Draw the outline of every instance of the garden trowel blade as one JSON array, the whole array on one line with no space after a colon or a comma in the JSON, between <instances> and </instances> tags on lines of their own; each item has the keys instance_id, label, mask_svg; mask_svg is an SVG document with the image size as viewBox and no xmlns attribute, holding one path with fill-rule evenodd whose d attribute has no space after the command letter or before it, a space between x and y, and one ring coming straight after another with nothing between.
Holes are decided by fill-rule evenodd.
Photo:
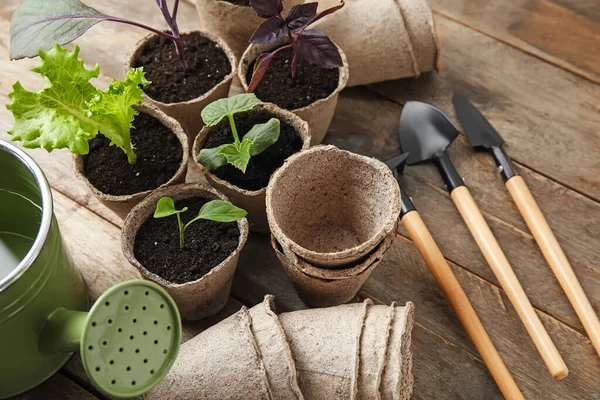
<instances>
[{"instance_id":1,"label":"garden trowel blade","mask_svg":"<svg viewBox=\"0 0 600 400\"><path fill-rule=\"evenodd\" d=\"M462 126L463 130L472 146L479 148L489 149L502 146L504 141L500 135L496 130L474 105L465 97L456 92L453 97L453 101L458 120Z\"/></svg>"},{"instance_id":2,"label":"garden trowel blade","mask_svg":"<svg viewBox=\"0 0 600 400\"><path fill-rule=\"evenodd\" d=\"M409 155L408 153L404 153L383 161L393 172L395 177L397 177L403 173L406 162L407 158L408 160Z\"/></svg>"},{"instance_id":3,"label":"garden trowel blade","mask_svg":"<svg viewBox=\"0 0 600 400\"><path fill-rule=\"evenodd\" d=\"M459 130L447 116L439 109L429 104L415 101L410 101L405 104L402 112L399 125L399 135L401 146L404 151L409 153L407 164L411 165L431 160L439 157L459 134Z\"/></svg>"}]
</instances>

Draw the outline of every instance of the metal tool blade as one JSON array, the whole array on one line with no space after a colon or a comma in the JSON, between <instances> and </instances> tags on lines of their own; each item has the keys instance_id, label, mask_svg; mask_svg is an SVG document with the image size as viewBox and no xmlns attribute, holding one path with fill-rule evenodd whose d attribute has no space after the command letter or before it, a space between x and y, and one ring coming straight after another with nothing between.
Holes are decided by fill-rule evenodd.
<instances>
[{"instance_id":1,"label":"metal tool blade","mask_svg":"<svg viewBox=\"0 0 600 400\"><path fill-rule=\"evenodd\" d=\"M496 130L474 105L465 97L456 92L453 97L453 102L458 120L462 126L463 130L472 146L481 148L490 149L494 147L500 147L504 144L504 140Z\"/></svg>"}]
</instances>

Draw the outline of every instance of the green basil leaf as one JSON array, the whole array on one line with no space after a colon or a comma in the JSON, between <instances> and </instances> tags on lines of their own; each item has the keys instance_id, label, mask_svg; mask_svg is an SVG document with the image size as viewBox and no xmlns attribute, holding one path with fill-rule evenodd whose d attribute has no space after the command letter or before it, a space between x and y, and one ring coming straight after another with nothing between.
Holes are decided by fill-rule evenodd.
<instances>
[{"instance_id":1,"label":"green basil leaf","mask_svg":"<svg viewBox=\"0 0 600 400\"><path fill-rule=\"evenodd\" d=\"M204 108L201 113L202 118L205 124L209 126L213 126L219 123L224 118L240 112L244 112L252 110L260 101L254 94L248 93L250 94L241 94L228 98L219 99L211 103Z\"/></svg>"},{"instance_id":2,"label":"green basil leaf","mask_svg":"<svg viewBox=\"0 0 600 400\"><path fill-rule=\"evenodd\" d=\"M252 141L245 139L237 145L235 144L227 144L222 146L219 152L219 154L226 158L228 163L239 169L245 173L248 164L250 159L250 149L252 145Z\"/></svg>"},{"instance_id":3,"label":"green basil leaf","mask_svg":"<svg viewBox=\"0 0 600 400\"><path fill-rule=\"evenodd\" d=\"M259 154L265 150L279 139L280 131L280 121L275 118L271 118L267 123L254 125L252 129L244 136L244 140L248 139L252 141L252 146L250 150L250 155L253 156Z\"/></svg>"},{"instance_id":4,"label":"green basil leaf","mask_svg":"<svg viewBox=\"0 0 600 400\"><path fill-rule=\"evenodd\" d=\"M221 148L226 145L222 145L215 148L204 149L200 150L199 154L197 159L199 163L209 170L215 169L226 164L227 164L227 159L219 154Z\"/></svg>"},{"instance_id":5,"label":"green basil leaf","mask_svg":"<svg viewBox=\"0 0 600 400\"><path fill-rule=\"evenodd\" d=\"M239 208L228 202L220 200L213 200L203 205L203 206L199 212L197 219L198 218L220 222L233 222L246 216L247 212L243 209Z\"/></svg>"},{"instance_id":6,"label":"green basil leaf","mask_svg":"<svg viewBox=\"0 0 600 400\"><path fill-rule=\"evenodd\" d=\"M169 197L162 197L157 203L156 208L154 214L154 218L162 218L170 216L184 212L188 210L187 206L180 210L177 210L175 207L174 200Z\"/></svg>"}]
</instances>

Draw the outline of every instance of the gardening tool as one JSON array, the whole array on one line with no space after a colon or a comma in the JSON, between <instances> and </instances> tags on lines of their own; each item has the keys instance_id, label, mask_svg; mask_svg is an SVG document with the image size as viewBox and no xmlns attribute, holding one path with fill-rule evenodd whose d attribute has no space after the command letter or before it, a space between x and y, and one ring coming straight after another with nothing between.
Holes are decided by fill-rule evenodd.
<instances>
[{"instance_id":1,"label":"gardening tool","mask_svg":"<svg viewBox=\"0 0 600 400\"><path fill-rule=\"evenodd\" d=\"M115 286L102 295L88 313L88 294L84 280L74 265L62 238L54 213L51 189L40 168L25 152L0 139L0 253L14 257L3 257L3 262L11 258L17 260L0 278L0 399L19 394L42 383L64 365L74 352L80 350L84 367L92 382L107 394L118 397L129 397L143 393L159 382L168 371L178 350L181 334L179 315L173 301L160 287L145 281L130 281Z\"/></svg>"},{"instance_id":2,"label":"gardening tool","mask_svg":"<svg viewBox=\"0 0 600 400\"><path fill-rule=\"evenodd\" d=\"M386 165L392 170L400 185L401 195L401 212L400 217L403 224L441 289L482 358L491 374L506 399L520 399L524 398L502 359L495 347L466 295L412 202L399 180L408 157L408 152L385 161Z\"/></svg>"},{"instance_id":3,"label":"gardening tool","mask_svg":"<svg viewBox=\"0 0 600 400\"><path fill-rule=\"evenodd\" d=\"M600 322L557 240L523 178L519 176L512 166L509 158L502 148L504 141L500 135L472 103L465 97L455 92L453 99L456 112L464 131L473 147L483 150L488 150L493 156L499 171L510 194L552 270L571 303L590 338L592 343L600 356Z\"/></svg>"},{"instance_id":4,"label":"gardening tool","mask_svg":"<svg viewBox=\"0 0 600 400\"><path fill-rule=\"evenodd\" d=\"M438 169L452 198L462 217L495 275L504 289L552 375L556 379L562 379L567 376L568 370L559 353L532 306L501 248L472 197L463 180L454 167L446 151L448 147L460 132L449 118L438 109L431 105L422 102L410 101L405 104L400 120L399 133L402 148L410 153L406 164L411 165L426 162L433 162Z\"/></svg>"}]
</instances>

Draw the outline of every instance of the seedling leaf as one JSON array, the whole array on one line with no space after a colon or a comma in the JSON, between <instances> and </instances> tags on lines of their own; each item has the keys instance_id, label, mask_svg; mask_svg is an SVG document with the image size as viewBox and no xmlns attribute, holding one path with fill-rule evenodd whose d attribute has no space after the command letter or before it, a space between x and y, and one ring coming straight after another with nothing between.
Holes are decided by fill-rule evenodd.
<instances>
[{"instance_id":1,"label":"seedling leaf","mask_svg":"<svg viewBox=\"0 0 600 400\"><path fill-rule=\"evenodd\" d=\"M38 49L50 50L56 41L61 45L71 42L83 34L90 28L101 21L105 20L110 17L76 0L24 0L14 13L11 20L11 36L10 55L11 59L18 59L26 57L34 57L38 55Z\"/></svg>"},{"instance_id":2,"label":"seedling leaf","mask_svg":"<svg viewBox=\"0 0 600 400\"><path fill-rule=\"evenodd\" d=\"M311 29L303 32L304 33L297 38L297 47L299 55L311 63L323 68L330 68L328 69L339 67L342 63L341 56L336 46L322 30L316 29Z\"/></svg>"},{"instance_id":3,"label":"seedling leaf","mask_svg":"<svg viewBox=\"0 0 600 400\"><path fill-rule=\"evenodd\" d=\"M279 139L280 131L280 121L275 118L271 118L269 121L263 124L257 124L244 136L244 140L249 140L253 143L250 149L250 155L253 156L260 154Z\"/></svg>"},{"instance_id":4,"label":"seedling leaf","mask_svg":"<svg viewBox=\"0 0 600 400\"><path fill-rule=\"evenodd\" d=\"M210 170L215 169L224 165L227 164L227 159L219 154L221 148L226 145L221 145L221 146L214 148L203 149L199 152L197 160L201 164L207 169Z\"/></svg>"},{"instance_id":5,"label":"seedling leaf","mask_svg":"<svg viewBox=\"0 0 600 400\"><path fill-rule=\"evenodd\" d=\"M213 200L203 205L199 213L197 218L221 222L233 222L246 216L247 212L243 209L239 208L228 202L220 200Z\"/></svg>"},{"instance_id":6,"label":"seedling leaf","mask_svg":"<svg viewBox=\"0 0 600 400\"><path fill-rule=\"evenodd\" d=\"M338 5L325 10L321 12L316 16L314 17L310 23L311 24L318 21L326 16L331 14L337 11L343 7L344 7L346 1L342 0L340 1L342 2Z\"/></svg>"},{"instance_id":7,"label":"seedling leaf","mask_svg":"<svg viewBox=\"0 0 600 400\"><path fill-rule=\"evenodd\" d=\"M161 197L157 203L156 208L154 214L154 218L162 218L170 216L184 212L188 210L187 206L180 210L177 210L175 207L174 200L169 197Z\"/></svg>"},{"instance_id":8,"label":"seedling leaf","mask_svg":"<svg viewBox=\"0 0 600 400\"><path fill-rule=\"evenodd\" d=\"M251 81L248 88L248 92L251 93L254 91L264 76L273 58L276 53L272 52L273 53L264 53L259 56L256 61L255 64L252 76Z\"/></svg>"},{"instance_id":9,"label":"seedling leaf","mask_svg":"<svg viewBox=\"0 0 600 400\"><path fill-rule=\"evenodd\" d=\"M318 2L310 2L312 3L307 3L295 5L290 11L286 17L285 22L291 32L295 32L302 29L306 27L312 23L317 14Z\"/></svg>"},{"instance_id":10,"label":"seedling leaf","mask_svg":"<svg viewBox=\"0 0 600 400\"><path fill-rule=\"evenodd\" d=\"M201 116L205 124L209 126L213 126L219 123L224 118L228 116L232 116L236 113L250 111L261 101L253 94L249 93L247 94L242 94L227 98L217 100L211 103L202 110Z\"/></svg>"},{"instance_id":11,"label":"seedling leaf","mask_svg":"<svg viewBox=\"0 0 600 400\"><path fill-rule=\"evenodd\" d=\"M259 17L264 18L268 18L279 15L283 9L283 4L282 0L251 0L251 5L254 10Z\"/></svg>"},{"instance_id":12,"label":"seedling leaf","mask_svg":"<svg viewBox=\"0 0 600 400\"><path fill-rule=\"evenodd\" d=\"M271 43L276 41L282 38L287 35L288 31L288 27L284 21L280 17L275 16L268 19L261 24L256 30L250 40L250 43L257 44L262 44Z\"/></svg>"},{"instance_id":13,"label":"seedling leaf","mask_svg":"<svg viewBox=\"0 0 600 400\"><path fill-rule=\"evenodd\" d=\"M241 170L244 174L251 156L250 153L250 149L252 146L252 141L245 139L238 144L227 144L222 146L219 152L219 154L226 158L228 163Z\"/></svg>"}]
</instances>

